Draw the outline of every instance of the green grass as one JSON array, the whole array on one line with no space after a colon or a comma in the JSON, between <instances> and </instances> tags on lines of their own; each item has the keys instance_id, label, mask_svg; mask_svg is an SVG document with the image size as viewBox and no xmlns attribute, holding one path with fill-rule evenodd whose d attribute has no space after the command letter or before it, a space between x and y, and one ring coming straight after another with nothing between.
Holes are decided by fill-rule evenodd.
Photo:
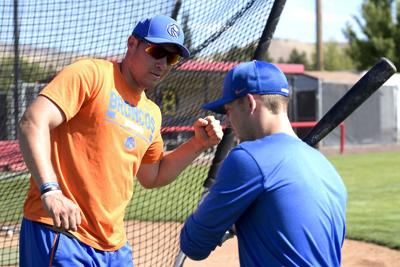
<instances>
[{"instance_id":1,"label":"green grass","mask_svg":"<svg viewBox=\"0 0 400 267\"><path fill-rule=\"evenodd\" d=\"M14 224L22 219L22 208L28 187L29 183L28 174L7 172L0 173L0 227L7 226L11 223L11 225L16 225ZM5 240L3 244L0 244L0 266L18 266L18 247L14 246L10 247L9 240ZM2 232L3 236L6 233Z\"/></svg>"},{"instance_id":2,"label":"green grass","mask_svg":"<svg viewBox=\"0 0 400 267\"><path fill-rule=\"evenodd\" d=\"M385 153L376 153L360 154L337 156L329 158L343 178L348 190L347 221L347 238L366 241L386 246L391 248L400 249L400 153L392 152Z\"/></svg>"},{"instance_id":3,"label":"green grass","mask_svg":"<svg viewBox=\"0 0 400 267\"><path fill-rule=\"evenodd\" d=\"M206 178L208 171L208 166L192 165L187 168L174 182L167 186L156 189L145 189L137 182L135 182L133 197L127 208L125 219L129 220L136 219L148 221L175 221L180 222L184 221L187 217L197 206L203 191L203 183Z\"/></svg>"},{"instance_id":4,"label":"green grass","mask_svg":"<svg viewBox=\"0 0 400 267\"><path fill-rule=\"evenodd\" d=\"M22 217L22 208L23 204L29 184L29 177L27 174L11 173L0 173L0 222L12 222L19 221Z\"/></svg>"}]
</instances>

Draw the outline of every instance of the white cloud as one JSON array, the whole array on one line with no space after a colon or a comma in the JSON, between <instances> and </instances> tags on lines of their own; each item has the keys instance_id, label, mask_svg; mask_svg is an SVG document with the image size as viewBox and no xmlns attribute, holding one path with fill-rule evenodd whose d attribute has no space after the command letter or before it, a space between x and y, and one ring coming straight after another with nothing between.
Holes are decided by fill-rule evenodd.
<instances>
[{"instance_id":1,"label":"white cloud","mask_svg":"<svg viewBox=\"0 0 400 267\"><path fill-rule=\"evenodd\" d=\"M302 6L285 6L286 9L283 10L281 19L287 19L293 22L314 23L315 21L315 13L314 11Z\"/></svg>"}]
</instances>

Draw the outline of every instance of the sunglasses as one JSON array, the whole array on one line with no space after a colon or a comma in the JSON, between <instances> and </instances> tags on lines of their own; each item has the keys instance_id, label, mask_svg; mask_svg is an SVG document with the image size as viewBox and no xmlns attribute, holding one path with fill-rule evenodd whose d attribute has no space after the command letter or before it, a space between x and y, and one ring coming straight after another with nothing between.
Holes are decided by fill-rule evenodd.
<instances>
[{"instance_id":1,"label":"sunglasses","mask_svg":"<svg viewBox=\"0 0 400 267\"><path fill-rule=\"evenodd\" d=\"M180 61L181 57L178 53L173 53L167 50L160 45L150 43L145 40L141 38L137 38L141 41L147 45L146 49L145 47L145 52L149 55L158 60L159 59L166 57L167 59L167 65L175 65Z\"/></svg>"}]
</instances>

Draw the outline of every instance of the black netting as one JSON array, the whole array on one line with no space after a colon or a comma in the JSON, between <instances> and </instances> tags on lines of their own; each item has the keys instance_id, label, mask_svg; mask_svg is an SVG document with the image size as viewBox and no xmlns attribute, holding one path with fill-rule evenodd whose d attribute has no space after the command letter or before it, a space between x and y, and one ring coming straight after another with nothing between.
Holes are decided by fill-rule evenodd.
<instances>
[{"instance_id":1,"label":"black netting","mask_svg":"<svg viewBox=\"0 0 400 267\"><path fill-rule=\"evenodd\" d=\"M134 26L140 19L159 14L174 16L184 28L187 45L192 53L191 58L179 64L166 79L148 94L161 108L163 115L163 135L166 150L173 149L192 135L190 127L195 119L206 114L200 107L205 102L215 99L219 95L225 73L238 62L252 59L275 1L271 0L247 0L179 1L165 0L161 1L143 0L137 1L115 0L80 1L60 0L4 0L0 6L0 198L0 266L18 265L18 248L19 226L22 215L22 206L29 183L29 176L16 140L16 124L27 106L60 69L81 57L95 57L121 61L126 50L127 40ZM136 182L134 195L126 213L126 227L128 238L133 248L135 266L172 266L179 249L179 234L183 221L195 209L203 191L203 185L214 155L214 149L204 153L169 186L153 190L145 190Z\"/></svg>"}]
</instances>

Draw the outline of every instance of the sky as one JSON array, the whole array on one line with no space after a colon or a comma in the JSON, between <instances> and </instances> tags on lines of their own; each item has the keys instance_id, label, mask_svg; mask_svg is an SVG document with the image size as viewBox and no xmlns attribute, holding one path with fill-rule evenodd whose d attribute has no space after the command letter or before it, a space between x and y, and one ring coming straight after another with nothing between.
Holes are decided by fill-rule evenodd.
<instances>
[{"instance_id":1,"label":"sky","mask_svg":"<svg viewBox=\"0 0 400 267\"><path fill-rule=\"evenodd\" d=\"M150 12L155 13L170 13L166 6L171 9L173 5L165 5L174 1L168 0L164 2L158 0L114 0L111 5L102 0L88 2L82 1L48 0L35 1L27 0L19 0L20 31L19 40L21 44L29 44L46 48L53 47L65 51L73 50L80 54L93 52L107 55L112 54L119 54L126 49L125 44L125 38L131 30L133 22ZM273 38L279 38L295 40L311 43L315 43L316 37L316 0L287 0L275 32ZM347 22L354 24L353 15L360 16L361 5L364 0L320 0L322 4L323 36L324 41L332 41L345 42L346 40L342 32ZM192 41L197 45L213 32L213 24L219 17L210 10L204 14L196 14L209 7L207 6L213 1L218 2L218 7L215 12L221 9L229 11L230 16L242 8L244 0L183 0L188 8L195 6L195 16L203 18L197 23L204 26L198 29L191 25L192 29L198 31L196 35L201 39ZM13 42L13 2L9 0L6 4L0 5L0 23L2 27L0 34L0 41L7 42ZM240 33L231 33L233 37L240 37ZM216 30L221 27L218 20ZM207 20L207 16L214 19ZM260 9L261 13L266 9ZM236 1L242 5L235 4ZM242 28L236 27L238 31Z\"/></svg>"},{"instance_id":2,"label":"sky","mask_svg":"<svg viewBox=\"0 0 400 267\"><path fill-rule=\"evenodd\" d=\"M304 42L314 43L316 40L316 0L287 0L282 13L273 38L293 39ZM353 17L355 14L359 18L361 13L361 7L363 0L321 0L322 10L322 33L324 41L330 41L347 42L342 32L347 22L353 25L353 29L357 29ZM301 28L297 26L301 24Z\"/></svg>"}]
</instances>

